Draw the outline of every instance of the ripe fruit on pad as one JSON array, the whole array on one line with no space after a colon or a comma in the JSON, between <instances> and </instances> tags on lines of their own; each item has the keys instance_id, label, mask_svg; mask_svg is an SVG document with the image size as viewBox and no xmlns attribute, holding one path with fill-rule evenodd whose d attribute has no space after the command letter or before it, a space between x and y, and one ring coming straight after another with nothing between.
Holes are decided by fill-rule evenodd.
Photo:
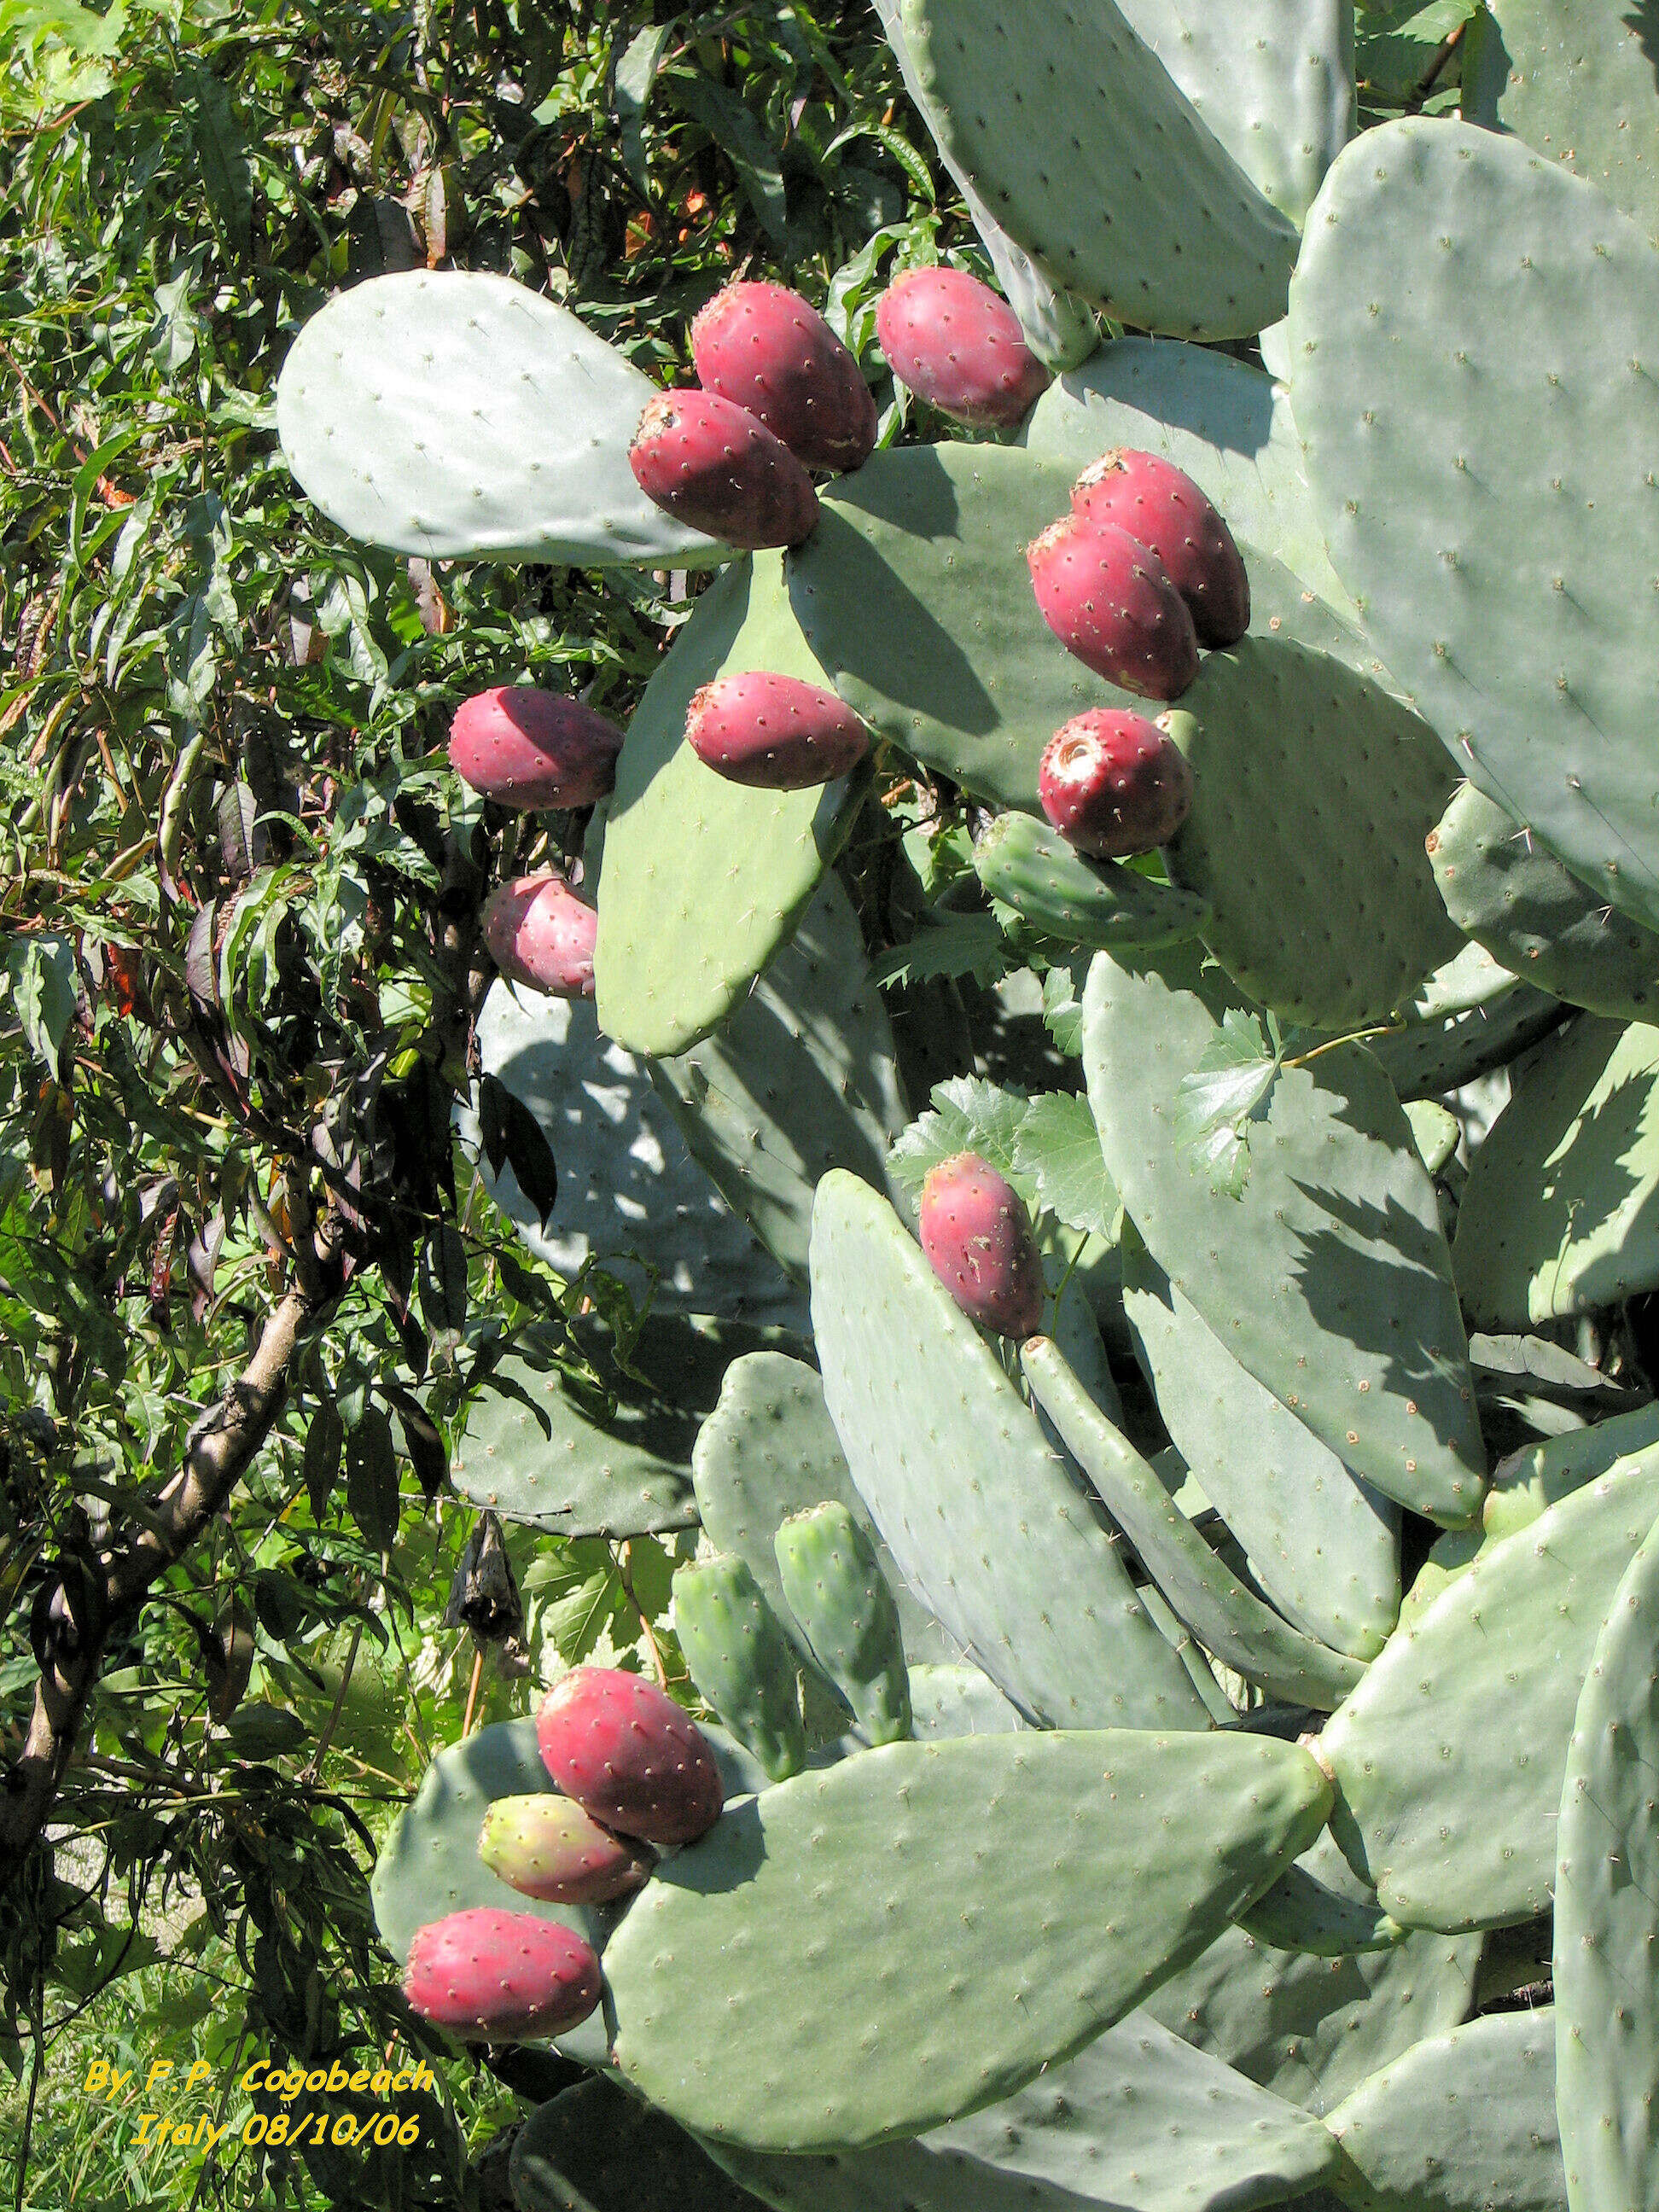
<instances>
[{"instance_id":1,"label":"ripe fruit on pad","mask_svg":"<svg viewBox=\"0 0 1659 2212\"><path fill-rule=\"evenodd\" d=\"M418 1929L410 1947L404 1977L404 1990L412 2008L425 2019L468 2040L514 2040L555 2035L585 2019L599 2002L601 1985L599 1960L584 1939L563 1925L531 1914L479 1906L459 1911Z\"/></svg>"},{"instance_id":2,"label":"ripe fruit on pad","mask_svg":"<svg viewBox=\"0 0 1659 2212\"><path fill-rule=\"evenodd\" d=\"M603 1828L571 1798L544 1792L505 1796L492 1802L483 1821L477 1846L479 1856L495 1875L524 1894L544 1901L583 1905L605 1903L638 1889L650 1875L651 1863L626 1842Z\"/></svg>"},{"instance_id":3,"label":"ripe fruit on pad","mask_svg":"<svg viewBox=\"0 0 1659 2212\"><path fill-rule=\"evenodd\" d=\"M875 403L855 359L818 312L796 292L770 282L738 282L727 286L700 312L691 325L692 360L702 387L744 409L784 444L809 469L846 471L859 468L875 446L879 421Z\"/></svg>"},{"instance_id":4,"label":"ripe fruit on pad","mask_svg":"<svg viewBox=\"0 0 1659 2212\"><path fill-rule=\"evenodd\" d=\"M849 773L868 750L868 732L858 715L834 693L798 678L755 670L716 680L698 690L691 701L686 727L687 740L701 760L732 781L762 788L793 790L821 784Z\"/></svg>"},{"instance_id":5,"label":"ripe fruit on pad","mask_svg":"<svg viewBox=\"0 0 1659 2212\"><path fill-rule=\"evenodd\" d=\"M465 701L453 717L448 749L450 763L471 787L504 805L520 810L578 808L591 805L611 792L623 735L611 722L579 702L533 686L495 686Z\"/></svg>"},{"instance_id":6,"label":"ripe fruit on pad","mask_svg":"<svg viewBox=\"0 0 1659 2212\"><path fill-rule=\"evenodd\" d=\"M946 267L908 270L893 282L877 304L877 331L881 349L896 378L947 416L974 426L1003 428L1017 424L1052 380L1049 372L1027 345L1018 318L1005 301L967 271Z\"/></svg>"},{"instance_id":7,"label":"ripe fruit on pad","mask_svg":"<svg viewBox=\"0 0 1659 2212\"><path fill-rule=\"evenodd\" d=\"M1166 702L1178 698L1198 674L1198 645L1192 617L1158 555L1119 527L1068 514L1049 526L1026 550L1033 587L1044 619L1068 651L1121 689Z\"/></svg>"},{"instance_id":8,"label":"ripe fruit on pad","mask_svg":"<svg viewBox=\"0 0 1659 2212\"><path fill-rule=\"evenodd\" d=\"M806 470L785 445L744 408L710 392L683 389L656 395L646 406L629 450L630 465L640 487L654 503L682 522L744 551L797 544L811 534L817 520L817 500Z\"/></svg>"},{"instance_id":9,"label":"ripe fruit on pad","mask_svg":"<svg viewBox=\"0 0 1659 2212\"><path fill-rule=\"evenodd\" d=\"M925 1179L920 1208L921 1243L933 1270L963 1313L1004 1334L1022 1339L1034 1334L1041 1325L1044 1295L1042 1263L1025 1206L1010 1184L978 1155L964 1151L936 1165Z\"/></svg>"},{"instance_id":10,"label":"ripe fruit on pad","mask_svg":"<svg viewBox=\"0 0 1659 2212\"><path fill-rule=\"evenodd\" d=\"M614 1831L659 1845L687 1844L703 1833L719 1816L724 1800L723 1784L708 1743L686 1713L655 1684L622 1670L583 1665L574 1669L547 1694L537 1717L538 1739L544 1761L559 1788L598 1821Z\"/></svg>"},{"instance_id":11,"label":"ripe fruit on pad","mask_svg":"<svg viewBox=\"0 0 1659 2212\"><path fill-rule=\"evenodd\" d=\"M1045 746L1039 769L1039 798L1049 822L1079 851L1097 858L1117 860L1149 851L1172 838L1191 809L1194 788L1191 768L1172 739L1147 718L1130 711L1097 708L1086 711L1064 724Z\"/></svg>"},{"instance_id":12,"label":"ripe fruit on pad","mask_svg":"<svg viewBox=\"0 0 1659 2212\"><path fill-rule=\"evenodd\" d=\"M487 900L481 915L482 932L487 949L504 977L550 994L570 998L592 997L594 994L593 953L598 919L596 912L580 900L558 871L546 871L516 878L498 887Z\"/></svg>"},{"instance_id":13,"label":"ripe fruit on pad","mask_svg":"<svg viewBox=\"0 0 1659 2212\"><path fill-rule=\"evenodd\" d=\"M1225 521L1213 503L1194 481L1166 459L1127 447L1107 452L1080 475L1072 494L1073 513L1089 522L1115 525L1157 554L1191 613L1198 639L1204 646L1220 647L1234 643L1248 630L1250 608L1249 580L1243 559Z\"/></svg>"}]
</instances>

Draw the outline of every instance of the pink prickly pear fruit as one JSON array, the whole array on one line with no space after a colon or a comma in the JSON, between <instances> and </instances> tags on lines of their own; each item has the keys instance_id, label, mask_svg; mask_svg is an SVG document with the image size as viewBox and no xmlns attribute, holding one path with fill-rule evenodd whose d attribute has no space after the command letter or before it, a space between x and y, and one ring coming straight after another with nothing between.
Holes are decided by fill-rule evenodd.
<instances>
[{"instance_id":1,"label":"pink prickly pear fruit","mask_svg":"<svg viewBox=\"0 0 1659 2212\"><path fill-rule=\"evenodd\" d=\"M686 728L688 743L703 763L732 781L760 788L793 790L818 785L849 773L868 750L868 733L860 719L836 695L805 681L763 672L751 672L715 680L699 690L690 702Z\"/></svg>"},{"instance_id":2,"label":"pink prickly pear fruit","mask_svg":"<svg viewBox=\"0 0 1659 2212\"><path fill-rule=\"evenodd\" d=\"M981 1157L964 1151L934 1166L924 1182L920 1210L921 1242L929 1262L958 1307L971 1318L1009 1337L1023 1339L1035 1334L1041 1325L1044 1295L1042 1264L1030 1218L1018 1193Z\"/></svg>"},{"instance_id":3,"label":"pink prickly pear fruit","mask_svg":"<svg viewBox=\"0 0 1659 2212\"><path fill-rule=\"evenodd\" d=\"M682 522L743 551L798 544L811 534L817 521L817 500L808 472L785 444L745 409L712 392L683 389L658 394L646 406L629 453L636 482L652 501Z\"/></svg>"},{"instance_id":4,"label":"pink prickly pear fruit","mask_svg":"<svg viewBox=\"0 0 1659 2212\"><path fill-rule=\"evenodd\" d=\"M537 1716L538 1738L544 1762L561 1790L605 1826L659 1846L691 1842L714 1824L725 1802L723 1783L707 1741L683 1710L657 1686L635 1674L599 1666L576 1667L547 1694Z\"/></svg>"},{"instance_id":5,"label":"pink prickly pear fruit","mask_svg":"<svg viewBox=\"0 0 1659 2212\"><path fill-rule=\"evenodd\" d=\"M1216 506L1194 481L1166 459L1132 449L1114 449L1103 455L1080 476L1072 493L1073 512L1090 522L1115 525L1158 555L1192 615L1198 639L1204 645L1220 647L1237 641L1249 628L1250 603L1249 579L1235 540Z\"/></svg>"},{"instance_id":6,"label":"pink prickly pear fruit","mask_svg":"<svg viewBox=\"0 0 1659 2212\"><path fill-rule=\"evenodd\" d=\"M1039 796L1047 818L1076 849L1096 858L1119 859L1146 852L1169 842L1186 818L1193 801L1194 782L1190 766L1171 738L1154 723L1133 711L1100 708L1085 711L1063 725L1045 747L1039 767Z\"/></svg>"},{"instance_id":7,"label":"pink prickly pear fruit","mask_svg":"<svg viewBox=\"0 0 1659 2212\"><path fill-rule=\"evenodd\" d=\"M1158 555L1113 524L1097 524L1071 514L1049 526L1026 550L1034 591L1045 621L1070 653L1122 690L1164 701L1175 700L1197 675L1199 654L1193 618Z\"/></svg>"},{"instance_id":8,"label":"pink prickly pear fruit","mask_svg":"<svg viewBox=\"0 0 1659 2212\"><path fill-rule=\"evenodd\" d=\"M945 266L905 270L884 293L877 307L877 330L881 349L896 379L952 419L979 427L1006 428L1018 422L1052 380L1049 372L1027 345L1018 318L1005 301L969 272Z\"/></svg>"},{"instance_id":9,"label":"pink prickly pear fruit","mask_svg":"<svg viewBox=\"0 0 1659 2212\"><path fill-rule=\"evenodd\" d=\"M690 331L693 363L702 388L749 411L808 469L848 471L860 467L876 445L878 411L856 360L818 312L795 291L772 283L738 282L726 287L695 317Z\"/></svg>"},{"instance_id":10,"label":"pink prickly pear fruit","mask_svg":"<svg viewBox=\"0 0 1659 2212\"><path fill-rule=\"evenodd\" d=\"M648 1879L652 1863L629 1844L598 1824L572 1799L544 1792L507 1796L493 1802L483 1820L477 1847L480 1858L498 1876L523 1894L544 1901L577 1905L603 1904L635 1892Z\"/></svg>"},{"instance_id":11,"label":"pink prickly pear fruit","mask_svg":"<svg viewBox=\"0 0 1659 2212\"><path fill-rule=\"evenodd\" d=\"M616 761L623 736L611 722L580 702L533 686L495 686L464 701L453 720L448 750L451 764L471 787L503 805L522 811L546 808L572 809L590 805L614 788Z\"/></svg>"},{"instance_id":12,"label":"pink prickly pear fruit","mask_svg":"<svg viewBox=\"0 0 1659 2212\"><path fill-rule=\"evenodd\" d=\"M461 1911L418 1929L410 1945L404 1970L404 1990L412 2008L425 2019L468 2040L516 2040L555 2035L584 2020L598 2005L602 1984L598 1959L586 1942L562 1924L527 1913L482 1906Z\"/></svg>"},{"instance_id":13,"label":"pink prickly pear fruit","mask_svg":"<svg viewBox=\"0 0 1659 2212\"><path fill-rule=\"evenodd\" d=\"M578 897L560 872L546 871L516 878L498 887L486 902L480 917L485 945L503 977L547 994L568 998L592 997L595 992L593 958L598 915Z\"/></svg>"}]
</instances>

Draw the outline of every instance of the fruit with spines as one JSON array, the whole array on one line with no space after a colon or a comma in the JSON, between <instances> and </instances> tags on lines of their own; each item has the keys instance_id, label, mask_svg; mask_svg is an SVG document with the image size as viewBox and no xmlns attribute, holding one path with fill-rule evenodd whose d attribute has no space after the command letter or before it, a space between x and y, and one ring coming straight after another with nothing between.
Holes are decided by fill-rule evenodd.
<instances>
[{"instance_id":1,"label":"fruit with spines","mask_svg":"<svg viewBox=\"0 0 1659 2212\"><path fill-rule=\"evenodd\" d=\"M586 2018L598 2004L601 1984L598 1958L585 1940L556 1921L491 1907L476 1907L453 1913L417 1930L410 1948L404 1976L404 1990L411 2007L424 2019L469 2041L510 2041L555 2035Z\"/></svg>"},{"instance_id":2,"label":"fruit with spines","mask_svg":"<svg viewBox=\"0 0 1659 2212\"><path fill-rule=\"evenodd\" d=\"M520 811L581 808L593 804L611 792L623 735L610 721L580 702L538 687L515 684L492 687L464 701L453 720L447 754L452 766L471 787L501 805Z\"/></svg>"},{"instance_id":3,"label":"fruit with spines","mask_svg":"<svg viewBox=\"0 0 1659 2212\"><path fill-rule=\"evenodd\" d=\"M699 690L691 701L686 725L686 740L702 762L731 781L761 789L798 790L824 783L850 773L868 750L869 733L859 716L833 692L799 678L757 670L717 679Z\"/></svg>"},{"instance_id":4,"label":"fruit with spines","mask_svg":"<svg viewBox=\"0 0 1659 2212\"><path fill-rule=\"evenodd\" d=\"M817 501L809 474L788 447L745 409L708 392L679 389L655 395L644 410L629 452L635 482L653 501L676 520L744 550L795 545L810 536L817 521Z\"/></svg>"},{"instance_id":5,"label":"fruit with spines","mask_svg":"<svg viewBox=\"0 0 1659 2212\"><path fill-rule=\"evenodd\" d=\"M535 990L565 998L591 998L594 993L593 951L598 924L597 914L577 896L562 873L549 870L519 878L498 887L486 902L479 918L485 947L505 978Z\"/></svg>"},{"instance_id":6,"label":"fruit with spines","mask_svg":"<svg viewBox=\"0 0 1659 2212\"><path fill-rule=\"evenodd\" d=\"M1088 522L1115 525L1156 553L1188 606L1200 644L1221 647L1237 641L1249 627L1249 584L1245 565L1231 531L1214 503L1186 473L1164 457L1130 448L1115 448L1101 455L1079 478L1073 493L1073 512Z\"/></svg>"},{"instance_id":7,"label":"fruit with spines","mask_svg":"<svg viewBox=\"0 0 1659 2212\"><path fill-rule=\"evenodd\" d=\"M490 1805L480 1831L477 1853L491 1871L523 1894L543 1901L566 1904L602 1904L632 1893L650 1876L651 1859L592 1820L574 1800L546 1791L496 1798Z\"/></svg>"},{"instance_id":8,"label":"fruit with spines","mask_svg":"<svg viewBox=\"0 0 1659 2212\"><path fill-rule=\"evenodd\" d=\"M910 1735L912 1717L908 1677L896 1603L869 1538L843 1501L829 1500L785 1519L775 1534L775 1548L785 1597L820 1667L845 1697L872 1746L896 1741Z\"/></svg>"},{"instance_id":9,"label":"fruit with spines","mask_svg":"<svg viewBox=\"0 0 1659 2212\"><path fill-rule=\"evenodd\" d=\"M1051 381L1050 373L1028 346L1018 318L1006 302L968 271L947 267L923 267L905 271L890 285L877 305L877 332L881 349L896 380L953 420L981 428L1008 428L1018 422Z\"/></svg>"},{"instance_id":10,"label":"fruit with spines","mask_svg":"<svg viewBox=\"0 0 1659 2212\"><path fill-rule=\"evenodd\" d=\"M1073 718L1057 731L1042 754L1039 772L1040 799L1048 820L1076 849L1094 858L1118 860L1148 852L1169 842L1187 817L1194 796L1193 771L1170 737L1148 719L1132 711L1094 708Z\"/></svg>"},{"instance_id":11,"label":"fruit with spines","mask_svg":"<svg viewBox=\"0 0 1659 2212\"><path fill-rule=\"evenodd\" d=\"M728 1553L684 1563L674 1572L673 1589L675 1629L694 1684L732 1735L757 1758L772 1782L782 1782L805 1765L806 1743L798 1687L796 1657L784 1626L744 1559Z\"/></svg>"},{"instance_id":12,"label":"fruit with spines","mask_svg":"<svg viewBox=\"0 0 1659 2212\"><path fill-rule=\"evenodd\" d=\"M1048 527L1026 550L1032 586L1044 620L1069 653L1122 690L1168 702L1180 697L1199 672L1198 641L1191 614L1158 555L1116 526L1068 514Z\"/></svg>"},{"instance_id":13,"label":"fruit with spines","mask_svg":"<svg viewBox=\"0 0 1659 2212\"><path fill-rule=\"evenodd\" d=\"M702 1834L720 1815L724 1795L720 1772L706 1740L684 1711L656 1684L620 1669L584 1664L574 1668L550 1691L537 1715L538 1740L544 1762L559 1789L606 1828L658 1845L683 1844Z\"/></svg>"},{"instance_id":14,"label":"fruit with spines","mask_svg":"<svg viewBox=\"0 0 1659 2212\"><path fill-rule=\"evenodd\" d=\"M724 288L693 319L690 334L693 364L702 389L748 410L808 469L843 471L858 468L876 445L878 412L856 360L816 309L799 294L778 283L740 280Z\"/></svg>"},{"instance_id":15,"label":"fruit with spines","mask_svg":"<svg viewBox=\"0 0 1659 2212\"><path fill-rule=\"evenodd\" d=\"M965 1150L937 1164L925 1178L920 1207L920 1240L931 1266L962 1312L1004 1335L1019 1339L1033 1334L1041 1323L1044 1296L1042 1264L1029 1214L1017 1191L979 1155Z\"/></svg>"}]
</instances>

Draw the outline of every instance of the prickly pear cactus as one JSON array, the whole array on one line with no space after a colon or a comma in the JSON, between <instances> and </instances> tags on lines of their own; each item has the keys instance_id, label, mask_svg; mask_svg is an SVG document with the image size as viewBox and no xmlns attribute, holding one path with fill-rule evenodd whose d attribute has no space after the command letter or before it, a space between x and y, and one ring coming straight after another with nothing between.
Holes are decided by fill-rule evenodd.
<instances>
[{"instance_id":1,"label":"prickly pear cactus","mask_svg":"<svg viewBox=\"0 0 1659 2212\"><path fill-rule=\"evenodd\" d=\"M890 413L886 444L799 501L796 523L694 589L622 742L603 846L592 1004L498 985L478 1029L482 1063L543 1127L562 1181L546 1215L501 1171L487 1188L556 1267L605 1258L657 1298L644 1332L615 1347L593 1315L507 1349L470 1413L456 1477L469 1495L561 1535L678 1532L677 1632L651 1655L714 1750L725 1803L705 1832L664 1856L619 1842L628 1885L599 1905L526 1904L592 1945L604 1994L559 2046L595 2075L535 2116L512 2165L520 2207L762 2203L779 2212L1622 2212L1659 2204L1654 1683L1659 1677L1659 414L1653 352L1659 99L1634 26L1589 7L1363 10L1314 0L1194 12L1175 0L880 0L896 64L1013 307L939 334L904 320L910 390L1041 390L1024 422L927 441ZM296 474L344 528L446 556L690 568L726 558L653 505L634 434L651 388L573 315L483 276L370 282L326 308L297 342L276 410ZM1051 629L1026 550L1061 523L1106 595L1122 580L1078 476L1118 447L1184 471L1227 523L1249 584L1246 634L1175 669L1161 728L1193 783L1165 846L1103 861L1077 848L1042 762L1062 724L1133 702L1062 642L1112 628L1121 599ZM554 1789L527 1719L444 1751L382 1851L374 1901L392 1953L453 1912L501 1905L502 1801ZM754 674L834 689L851 773L769 789L722 774L771 744L742 714L783 687L737 684L721 748L687 738L704 685ZM966 1157L998 1210L946 1254L924 1196ZM1422 49L1421 112L1355 135L1354 94ZM777 366L811 426L811 361L828 362L821 420L869 414L823 337ZM1022 1295L963 1303L1017 1220ZM611 1382L602 1405L569 1385L572 1341ZM754 343L795 325L775 285Z\"/></svg>"}]
</instances>

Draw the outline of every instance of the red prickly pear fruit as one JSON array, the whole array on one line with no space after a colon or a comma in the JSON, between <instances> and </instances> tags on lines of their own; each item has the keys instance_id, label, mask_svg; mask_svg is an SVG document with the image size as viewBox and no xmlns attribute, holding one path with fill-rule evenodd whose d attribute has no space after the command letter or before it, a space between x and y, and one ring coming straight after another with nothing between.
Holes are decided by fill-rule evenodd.
<instances>
[{"instance_id":1,"label":"red prickly pear fruit","mask_svg":"<svg viewBox=\"0 0 1659 2212\"><path fill-rule=\"evenodd\" d=\"M576 1667L547 1694L537 1717L538 1738L544 1761L558 1788L605 1826L659 1846L692 1842L714 1823L725 1802L723 1784L708 1742L684 1711L657 1686L635 1674L599 1666Z\"/></svg>"},{"instance_id":2,"label":"red prickly pear fruit","mask_svg":"<svg viewBox=\"0 0 1659 2212\"><path fill-rule=\"evenodd\" d=\"M1052 380L1050 373L1027 345L1018 318L1005 301L967 271L947 267L926 267L906 270L890 285L877 305L877 330L881 349L896 378L943 413L969 425L1004 428L1018 422Z\"/></svg>"},{"instance_id":3,"label":"red prickly pear fruit","mask_svg":"<svg viewBox=\"0 0 1659 2212\"><path fill-rule=\"evenodd\" d=\"M544 1792L512 1796L494 1801L484 1819L477 1846L480 1858L498 1877L522 1893L543 1901L584 1905L609 1902L640 1888L652 1872L650 1862L629 1844L601 1826L570 1798Z\"/></svg>"},{"instance_id":4,"label":"red prickly pear fruit","mask_svg":"<svg viewBox=\"0 0 1659 2212\"><path fill-rule=\"evenodd\" d=\"M1197 675L1199 654L1193 617L1156 553L1139 544L1121 528L1068 514L1048 528L1026 550L1033 587L1045 621L1070 653L1122 690L1164 701L1175 700Z\"/></svg>"},{"instance_id":5,"label":"red prickly pear fruit","mask_svg":"<svg viewBox=\"0 0 1659 2212\"><path fill-rule=\"evenodd\" d=\"M448 750L450 763L472 788L503 805L522 811L580 808L592 804L614 788L616 761L623 736L611 722L579 702L533 686L495 686L464 701L453 720Z\"/></svg>"},{"instance_id":6,"label":"red prickly pear fruit","mask_svg":"<svg viewBox=\"0 0 1659 2212\"><path fill-rule=\"evenodd\" d=\"M1149 851L1172 838L1190 811L1194 787L1190 766L1171 738L1157 725L1133 711L1096 708L1074 717L1056 732L1043 750L1039 768L1039 793L1043 812L1075 849L1096 858L1117 860Z\"/></svg>"},{"instance_id":7,"label":"red prickly pear fruit","mask_svg":"<svg viewBox=\"0 0 1659 2212\"><path fill-rule=\"evenodd\" d=\"M763 672L751 672L715 680L699 690L690 702L686 728L687 740L702 762L731 781L762 789L792 790L818 785L849 773L868 750L868 733L860 719L836 694L802 680Z\"/></svg>"},{"instance_id":8,"label":"red prickly pear fruit","mask_svg":"<svg viewBox=\"0 0 1659 2212\"><path fill-rule=\"evenodd\" d=\"M678 520L742 551L798 544L812 532L818 515L817 495L805 469L782 441L744 408L712 392L680 389L655 396L645 408L629 453L635 477L649 499Z\"/></svg>"},{"instance_id":9,"label":"red prickly pear fruit","mask_svg":"<svg viewBox=\"0 0 1659 2212\"><path fill-rule=\"evenodd\" d=\"M479 919L486 947L503 977L547 994L568 998L592 997L594 994L593 954L597 932L597 914L577 896L561 873L546 871L516 878L498 887L486 902Z\"/></svg>"},{"instance_id":10,"label":"red prickly pear fruit","mask_svg":"<svg viewBox=\"0 0 1659 2212\"><path fill-rule=\"evenodd\" d=\"M483 1907L461 1911L418 1929L409 1948L403 1987L411 2007L425 2019L468 2040L507 2041L551 2036L574 2027L594 2010L602 1991L599 1961L591 1947L569 1928L530 1913Z\"/></svg>"},{"instance_id":11,"label":"red prickly pear fruit","mask_svg":"<svg viewBox=\"0 0 1659 2212\"><path fill-rule=\"evenodd\" d=\"M1073 513L1089 522L1115 525L1157 554L1192 614L1198 640L1210 647L1235 643L1248 630L1250 610L1249 583L1243 559L1227 525L1214 504L1192 479L1164 458L1132 449L1113 449L1102 456L1080 476L1071 494Z\"/></svg>"},{"instance_id":12,"label":"red prickly pear fruit","mask_svg":"<svg viewBox=\"0 0 1659 2212\"><path fill-rule=\"evenodd\" d=\"M1025 1206L1010 1184L978 1155L964 1151L936 1165L925 1179L920 1208L921 1242L929 1262L958 1307L971 1318L1014 1339L1028 1338L1041 1328L1044 1294L1042 1263Z\"/></svg>"},{"instance_id":13,"label":"red prickly pear fruit","mask_svg":"<svg viewBox=\"0 0 1659 2212\"><path fill-rule=\"evenodd\" d=\"M738 282L726 287L695 317L690 333L693 363L702 388L749 411L807 468L842 471L857 469L873 450L878 431L878 411L856 360L818 312L795 291L772 283Z\"/></svg>"}]
</instances>

